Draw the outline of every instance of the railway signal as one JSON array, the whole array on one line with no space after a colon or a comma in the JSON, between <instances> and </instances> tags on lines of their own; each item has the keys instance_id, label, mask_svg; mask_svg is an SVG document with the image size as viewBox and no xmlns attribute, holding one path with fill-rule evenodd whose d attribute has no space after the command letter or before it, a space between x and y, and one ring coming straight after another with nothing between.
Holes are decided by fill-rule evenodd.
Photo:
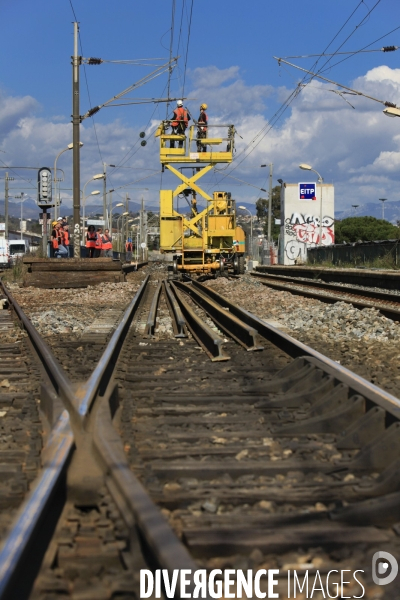
<instances>
[{"instance_id":1,"label":"railway signal","mask_svg":"<svg viewBox=\"0 0 400 600\"><path fill-rule=\"evenodd\" d=\"M51 171L48 167L44 167L38 170L38 197L37 204L40 206L50 206L52 199L52 182Z\"/></svg>"},{"instance_id":2,"label":"railway signal","mask_svg":"<svg viewBox=\"0 0 400 600\"><path fill-rule=\"evenodd\" d=\"M47 237L48 221L50 221L50 213L46 213L47 209L53 207L52 200L52 180L51 169L44 167L38 170L38 186L37 205L43 210L42 217L42 230L43 252L44 256L47 256Z\"/></svg>"}]
</instances>

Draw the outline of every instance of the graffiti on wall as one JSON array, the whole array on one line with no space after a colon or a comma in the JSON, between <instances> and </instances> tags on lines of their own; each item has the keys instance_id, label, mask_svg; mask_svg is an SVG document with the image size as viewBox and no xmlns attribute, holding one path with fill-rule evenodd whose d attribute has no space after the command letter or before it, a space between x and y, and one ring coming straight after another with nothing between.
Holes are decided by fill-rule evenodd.
<instances>
[{"instance_id":1,"label":"graffiti on wall","mask_svg":"<svg viewBox=\"0 0 400 600\"><path fill-rule=\"evenodd\" d=\"M320 227L320 217L314 215L297 213L293 212L291 216L285 220L285 236L291 237L285 246L285 252L288 259L293 260L299 259L304 261L307 249L319 245L329 245L334 243L334 229L333 231L334 218L325 215L322 220L322 227Z\"/></svg>"}]
</instances>

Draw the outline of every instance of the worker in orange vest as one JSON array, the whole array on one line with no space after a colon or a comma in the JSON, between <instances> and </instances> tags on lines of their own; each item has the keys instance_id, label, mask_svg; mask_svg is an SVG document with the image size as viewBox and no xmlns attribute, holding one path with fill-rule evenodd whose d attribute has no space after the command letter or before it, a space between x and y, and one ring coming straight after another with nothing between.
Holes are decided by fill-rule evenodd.
<instances>
[{"instance_id":1,"label":"worker in orange vest","mask_svg":"<svg viewBox=\"0 0 400 600\"><path fill-rule=\"evenodd\" d=\"M97 231L97 236L95 250L94 258L99 258L102 254L102 235L103 231L102 228L98 228Z\"/></svg>"},{"instance_id":2,"label":"worker in orange vest","mask_svg":"<svg viewBox=\"0 0 400 600\"><path fill-rule=\"evenodd\" d=\"M207 104L204 103L200 105L200 114L197 123L197 137L198 139L197 144L197 148L198 152L206 152L206 146L202 144L200 140L207 137L208 123L208 117L205 111L206 111L208 107Z\"/></svg>"},{"instance_id":3,"label":"worker in orange vest","mask_svg":"<svg viewBox=\"0 0 400 600\"><path fill-rule=\"evenodd\" d=\"M90 258L94 258L95 254L96 246L97 234L95 230L95 226L91 224L88 228L86 235L86 248L88 248L88 257Z\"/></svg>"},{"instance_id":4,"label":"worker in orange vest","mask_svg":"<svg viewBox=\"0 0 400 600\"><path fill-rule=\"evenodd\" d=\"M130 262L132 258L132 254L133 248L132 239L130 238L128 238L125 245L126 253L126 260Z\"/></svg>"},{"instance_id":5,"label":"worker in orange vest","mask_svg":"<svg viewBox=\"0 0 400 600\"><path fill-rule=\"evenodd\" d=\"M68 253L68 257L72 256L71 255L70 252L71 245L70 247L70 237L69 228L68 224L64 224L62 227L63 229L63 235L64 245L67 249Z\"/></svg>"},{"instance_id":6,"label":"worker in orange vest","mask_svg":"<svg viewBox=\"0 0 400 600\"><path fill-rule=\"evenodd\" d=\"M104 234L100 237L102 237L102 248L105 257L109 257L113 258L112 241L112 237L110 234L108 229L105 229L105 230Z\"/></svg>"},{"instance_id":7,"label":"worker in orange vest","mask_svg":"<svg viewBox=\"0 0 400 600\"><path fill-rule=\"evenodd\" d=\"M171 124L172 128L172 135L185 135L185 132L188 126L189 120L191 120L191 116L187 108L183 106L183 101L178 99L176 109L174 110ZM170 148L175 148L175 141L171 140L170 144ZM178 144L179 144L179 148L183 148L183 140L180 140Z\"/></svg>"},{"instance_id":8,"label":"worker in orange vest","mask_svg":"<svg viewBox=\"0 0 400 600\"><path fill-rule=\"evenodd\" d=\"M54 252L54 257L59 258L68 258L68 251L64 243L64 232L61 226L61 222L57 222L54 227L52 234L52 244Z\"/></svg>"}]
</instances>

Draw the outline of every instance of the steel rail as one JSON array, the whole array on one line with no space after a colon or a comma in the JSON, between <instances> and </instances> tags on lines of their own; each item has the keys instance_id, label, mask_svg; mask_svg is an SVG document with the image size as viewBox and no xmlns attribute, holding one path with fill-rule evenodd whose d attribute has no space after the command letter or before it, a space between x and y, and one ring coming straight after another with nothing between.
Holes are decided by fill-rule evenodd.
<instances>
[{"instance_id":1,"label":"steel rail","mask_svg":"<svg viewBox=\"0 0 400 600\"><path fill-rule=\"evenodd\" d=\"M248 350L261 350L263 349L258 342L257 338L257 331L242 320L233 314L220 304L207 297L201 290L192 286L192 284L182 283L176 280L175 284L179 289L191 296L196 303L203 308L216 324L228 335Z\"/></svg>"},{"instance_id":2,"label":"steel rail","mask_svg":"<svg viewBox=\"0 0 400 600\"><path fill-rule=\"evenodd\" d=\"M228 356L224 354L222 346L223 344L223 339L219 336L205 323L201 319L187 303L183 299L178 290L175 282L171 282L171 288L186 320L187 325L195 339L213 361L229 360Z\"/></svg>"},{"instance_id":3,"label":"steel rail","mask_svg":"<svg viewBox=\"0 0 400 600\"><path fill-rule=\"evenodd\" d=\"M258 265L255 270L258 273L262 273L287 276L295 278L305 278L322 280L327 283L348 283L352 285L356 284L365 287L371 287L388 289L393 290L400 290L400 271L379 269L349 268L333 268L311 267L298 265L292 266L274 265L270 266L262 265Z\"/></svg>"},{"instance_id":4,"label":"steel rail","mask_svg":"<svg viewBox=\"0 0 400 600\"><path fill-rule=\"evenodd\" d=\"M115 387L112 377L124 337L128 332L136 309L144 294L148 277L138 291L114 334L97 367L87 382L78 388L79 414L82 420L81 425L85 432L85 436L90 435L88 418L93 431L93 443L107 473L106 484L121 511L126 523L132 528L137 525L158 563L169 569L186 567L194 569L192 560L164 520L128 467L122 450L120 438L109 429L103 413L107 413L110 422L117 403ZM400 401L324 356L264 322L253 314L238 307L222 296L196 282L195 286L222 306L228 307L230 312L253 328L261 335L292 356L303 356L308 363L318 366L322 363L326 372L336 379L345 382L352 392L366 397L369 405L378 404L397 420L400 418ZM57 421L60 428L52 430L51 440L56 446L58 433L65 433L64 452L66 465L73 449L73 438L67 414L65 410ZM23 579L11 565L15 559L14 548L10 546L11 556L4 589L2 576L0 572L0 599L26 597L15 593L13 586L18 578ZM35 512L26 516L27 524L22 517L19 537L26 535L27 530L32 527L32 519L36 519L34 526L38 535L42 523ZM48 475L60 468L60 463L54 463L50 453L46 453ZM88 414L98 394L100 403L96 401L96 411ZM0 567L7 558L3 548L0 558ZM26 545L22 549L26 557L33 547ZM35 546L34 559L38 559L39 553ZM48 485L49 494L54 493L54 488ZM173 286L176 297L180 297L177 288ZM81 442L78 436L77 443L79 453ZM180 306L187 304L180 298ZM39 489L38 484L31 496ZM41 506L38 499L35 506ZM21 544L19 538L14 544ZM63 421L64 430L60 429Z\"/></svg>"},{"instance_id":5,"label":"steel rail","mask_svg":"<svg viewBox=\"0 0 400 600\"><path fill-rule=\"evenodd\" d=\"M157 287L155 294L154 294L148 317L145 330L145 336L152 337L154 333L156 322L157 309L159 301L161 291L162 287L162 283L160 282Z\"/></svg>"},{"instance_id":6,"label":"steel rail","mask_svg":"<svg viewBox=\"0 0 400 600\"><path fill-rule=\"evenodd\" d=\"M166 299L171 313L174 317L173 321L173 325L175 337L180 338L187 337L186 327L186 323L179 305L173 294L171 290L170 285L165 279L163 282Z\"/></svg>"},{"instance_id":7,"label":"steel rail","mask_svg":"<svg viewBox=\"0 0 400 600\"><path fill-rule=\"evenodd\" d=\"M39 334L16 300L1 281L2 289L8 300L10 305L14 310L27 333L56 392L60 396L70 415L70 419L78 428L80 425L80 419L78 415L78 407L76 403L76 399L69 379L47 344Z\"/></svg>"},{"instance_id":8,"label":"steel rail","mask_svg":"<svg viewBox=\"0 0 400 600\"><path fill-rule=\"evenodd\" d=\"M102 398L95 416L93 442L94 447L107 475L106 484L118 507L128 527L132 529L137 525L147 546L158 565L172 573L176 569L190 569L192 574L197 568L187 549L178 539L166 520L132 471L127 459L120 437L112 425L112 417L118 406L117 386L111 381L106 392Z\"/></svg>"},{"instance_id":9,"label":"steel rail","mask_svg":"<svg viewBox=\"0 0 400 600\"><path fill-rule=\"evenodd\" d=\"M385 292L346 285L342 285L338 283L330 283L324 282L318 279L307 279L303 277L298 277L256 272L253 271L249 273L253 277L263 279L270 279L271 282L278 281L282 281L295 284L339 291L343 293L352 293L363 296L392 302L400 304L400 295L389 292Z\"/></svg>"},{"instance_id":10,"label":"steel rail","mask_svg":"<svg viewBox=\"0 0 400 600\"><path fill-rule=\"evenodd\" d=\"M315 282L291 281L287 281L287 283L278 283L274 280L270 281L264 281L263 278L267 279L269 275L256 275L252 274L255 278L260 280L263 285L282 291L288 291L294 295L298 295L319 300L323 302L333 304L340 301L350 304L359 309L372 308L379 310L385 316L395 321L400 321L400 309L382 305L382 304L365 300L359 300L346 297L353 294L362 297L363 295L372 297L376 293L376 298L380 298L393 302L392 297L396 297L396 303L400 305L400 295L389 294L390 298L386 297L384 293L368 291L364 294L364 290L357 290L333 284L320 284ZM301 287L312 286L315 288L325 288L338 291L341 295L331 295L316 291L309 291L305 289L298 289ZM299 287L291 287L292 284Z\"/></svg>"},{"instance_id":11,"label":"steel rail","mask_svg":"<svg viewBox=\"0 0 400 600\"><path fill-rule=\"evenodd\" d=\"M72 408L74 419L65 410L61 413L52 429L49 441L44 451L44 467L36 482L35 487L17 512L10 535L5 539L0 552L0 599L5 600L23 597L25 592L33 582L33 562L35 566L41 555L40 550L45 551L41 538L41 528L47 517L47 511L54 497L65 498L66 470L74 448L74 443L79 446L82 442L83 429L86 423L87 414L98 392L106 389L109 381L125 336L145 290L149 277L147 276L132 300L93 373L87 382L74 391L75 387L69 380L46 344L41 338L11 294L4 288L7 297L14 308L33 343L61 399ZM61 509L53 512L51 526L54 528ZM33 560L28 554L35 546L36 549Z\"/></svg>"},{"instance_id":12,"label":"steel rail","mask_svg":"<svg viewBox=\"0 0 400 600\"><path fill-rule=\"evenodd\" d=\"M269 324L250 312L236 305L225 297L211 289L197 282L193 282L194 285L223 306L228 307L230 312L257 330L259 334L293 358L302 357L309 357L310 362L318 361L323 364L325 371L347 385L353 393L363 395L374 404L383 407L395 420L400 420L400 399L388 393L329 358Z\"/></svg>"}]
</instances>

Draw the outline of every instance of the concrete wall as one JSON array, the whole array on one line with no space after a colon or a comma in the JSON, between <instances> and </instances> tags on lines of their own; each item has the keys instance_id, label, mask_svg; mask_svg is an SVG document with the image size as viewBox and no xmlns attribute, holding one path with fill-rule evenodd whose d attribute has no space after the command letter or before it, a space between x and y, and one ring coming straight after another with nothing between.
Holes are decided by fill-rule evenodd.
<instances>
[{"instance_id":1,"label":"concrete wall","mask_svg":"<svg viewBox=\"0 0 400 600\"><path fill-rule=\"evenodd\" d=\"M321 193L322 191L322 245L326 246L334 243L334 186L330 184L316 184L316 196L309 200L300 198L300 188L298 183L294 184L285 183L283 189L283 200L281 204L281 238L282 242L281 262L286 265L297 264L305 262L307 255L307 248L312 248L319 245L320 233ZM308 175L306 180L311 181ZM310 182L315 183L315 179Z\"/></svg>"}]
</instances>

